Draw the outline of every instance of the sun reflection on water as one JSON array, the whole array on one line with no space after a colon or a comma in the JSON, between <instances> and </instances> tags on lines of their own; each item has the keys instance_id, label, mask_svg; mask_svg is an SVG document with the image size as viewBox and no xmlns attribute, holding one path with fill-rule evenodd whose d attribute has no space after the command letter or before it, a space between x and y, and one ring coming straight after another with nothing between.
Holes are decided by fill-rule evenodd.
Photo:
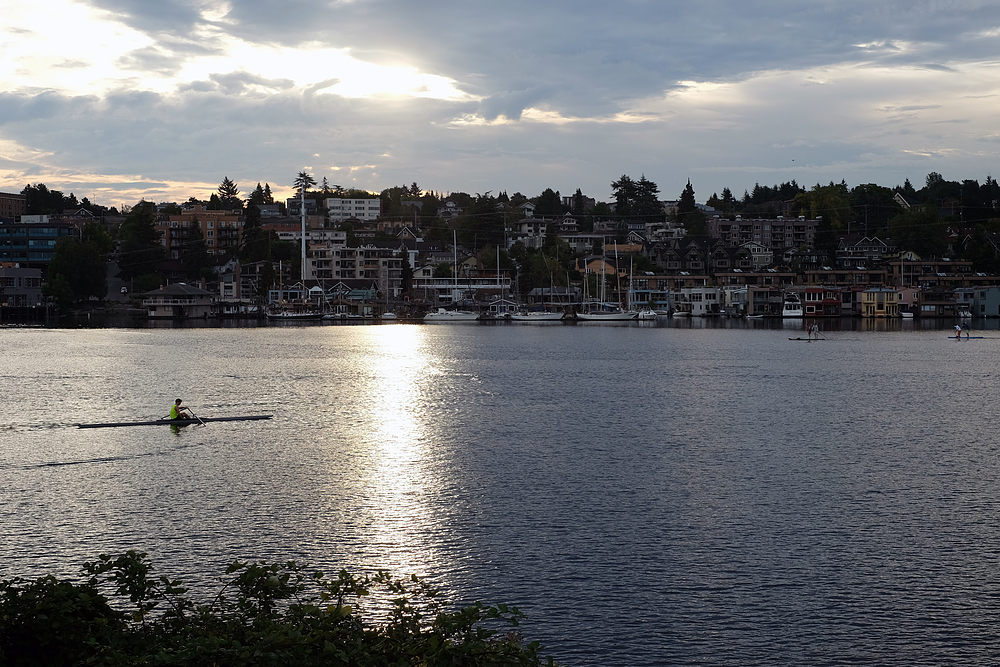
<instances>
[{"instance_id":1,"label":"sun reflection on water","mask_svg":"<svg viewBox=\"0 0 1000 667\"><path fill-rule=\"evenodd\" d=\"M369 544L380 552L376 557L379 566L400 574L429 574L434 572L435 550L433 545L434 519L428 500L437 484L434 476L432 456L428 443L427 402L427 384L434 375L432 362L427 353L424 330L417 326L383 326L371 328L369 361L371 385L367 392L367 417L364 421L370 428L368 443L371 472L363 491L371 518Z\"/></svg>"}]
</instances>

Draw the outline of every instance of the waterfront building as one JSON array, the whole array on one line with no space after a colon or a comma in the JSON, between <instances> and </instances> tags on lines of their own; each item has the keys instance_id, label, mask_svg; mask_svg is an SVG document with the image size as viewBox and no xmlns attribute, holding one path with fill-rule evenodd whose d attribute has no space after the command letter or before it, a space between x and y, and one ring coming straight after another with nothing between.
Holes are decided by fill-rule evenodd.
<instances>
[{"instance_id":1,"label":"waterfront building","mask_svg":"<svg viewBox=\"0 0 1000 667\"><path fill-rule=\"evenodd\" d=\"M922 287L918 296L918 309L917 314L921 317L935 317L954 318L958 316L958 310L956 302L954 288L938 285Z\"/></svg>"},{"instance_id":2,"label":"waterfront building","mask_svg":"<svg viewBox=\"0 0 1000 667\"><path fill-rule=\"evenodd\" d=\"M820 268L805 270L802 275L805 284L826 285L831 285L844 288L858 286L865 287L890 285L889 269L885 268L874 268L870 269L858 268L833 269L829 267L820 267Z\"/></svg>"},{"instance_id":3,"label":"waterfront building","mask_svg":"<svg viewBox=\"0 0 1000 667\"><path fill-rule=\"evenodd\" d=\"M695 316L716 316L721 314L724 300L723 289L716 287L694 287L692 288L682 288L674 292L670 297L676 311Z\"/></svg>"},{"instance_id":4,"label":"waterfront building","mask_svg":"<svg viewBox=\"0 0 1000 667\"><path fill-rule=\"evenodd\" d=\"M144 294L143 304L149 318L163 318L178 319L205 318L215 314L214 294L205 290L183 283L175 283Z\"/></svg>"},{"instance_id":5,"label":"waterfront building","mask_svg":"<svg viewBox=\"0 0 1000 667\"><path fill-rule=\"evenodd\" d=\"M976 288L974 294L974 301L972 307L972 315L978 317L1000 317L1000 287L994 286Z\"/></svg>"},{"instance_id":6,"label":"waterfront building","mask_svg":"<svg viewBox=\"0 0 1000 667\"><path fill-rule=\"evenodd\" d=\"M843 289L836 286L807 285L802 287L799 292L801 302L803 306L803 316L808 317L841 317L843 304L842 299ZM895 296L892 302L895 303Z\"/></svg>"},{"instance_id":7,"label":"waterfront building","mask_svg":"<svg viewBox=\"0 0 1000 667\"><path fill-rule=\"evenodd\" d=\"M900 316L898 301L899 294L895 288L887 287L873 287L862 291L862 312L865 317L896 317Z\"/></svg>"},{"instance_id":8,"label":"waterfront building","mask_svg":"<svg viewBox=\"0 0 1000 667\"><path fill-rule=\"evenodd\" d=\"M911 252L902 253L900 259L887 262L888 278L892 284L904 286L937 287L949 286L953 289L971 284L974 278L988 278L984 276L978 276L973 272L972 261L967 260L937 259L923 259Z\"/></svg>"},{"instance_id":9,"label":"waterfront building","mask_svg":"<svg viewBox=\"0 0 1000 667\"><path fill-rule=\"evenodd\" d=\"M423 275L419 272L415 274L411 292L415 298L422 299L429 305L444 305L467 301L488 302L503 295L511 293L510 271L501 270L498 276L496 269L480 269L463 272L459 276L437 277Z\"/></svg>"},{"instance_id":10,"label":"waterfront building","mask_svg":"<svg viewBox=\"0 0 1000 667\"><path fill-rule=\"evenodd\" d=\"M0 264L0 305L9 308L23 308L43 306L42 285L42 273L40 269L23 267L16 264Z\"/></svg>"}]
</instances>

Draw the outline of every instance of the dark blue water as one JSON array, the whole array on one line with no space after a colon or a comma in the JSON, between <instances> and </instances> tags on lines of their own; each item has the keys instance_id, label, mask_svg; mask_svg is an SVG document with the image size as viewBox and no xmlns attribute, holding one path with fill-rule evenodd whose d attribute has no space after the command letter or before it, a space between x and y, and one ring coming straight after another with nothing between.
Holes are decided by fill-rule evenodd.
<instances>
[{"instance_id":1,"label":"dark blue water","mask_svg":"<svg viewBox=\"0 0 1000 667\"><path fill-rule=\"evenodd\" d=\"M323 567L385 568L432 577L459 599L514 603L529 615L522 631L565 665L776 664L986 664L1000 658L1000 551L995 377L1000 333L985 330L983 341L948 341L946 331L846 326L817 343L789 341L799 329L726 329L690 324L680 328L592 326L395 326L153 330L0 330L7 401L0 425L0 577L71 573L96 554L136 547L149 552L160 570L208 587L232 558L295 559ZM203 416L275 413L271 422L219 423L172 433L168 428L76 430L72 423L161 417L178 396Z\"/></svg>"}]
</instances>

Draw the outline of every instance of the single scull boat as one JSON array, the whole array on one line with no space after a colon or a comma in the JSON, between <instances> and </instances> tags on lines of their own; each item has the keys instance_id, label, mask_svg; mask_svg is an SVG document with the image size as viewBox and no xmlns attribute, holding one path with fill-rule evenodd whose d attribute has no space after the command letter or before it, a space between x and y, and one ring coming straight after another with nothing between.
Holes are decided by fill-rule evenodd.
<instances>
[{"instance_id":1,"label":"single scull boat","mask_svg":"<svg viewBox=\"0 0 1000 667\"><path fill-rule=\"evenodd\" d=\"M266 420L271 419L272 415L254 415L250 416L243 416L185 419L161 419L144 421L113 423L77 424L77 428L107 428L114 427L164 425L181 426L211 422Z\"/></svg>"}]
</instances>

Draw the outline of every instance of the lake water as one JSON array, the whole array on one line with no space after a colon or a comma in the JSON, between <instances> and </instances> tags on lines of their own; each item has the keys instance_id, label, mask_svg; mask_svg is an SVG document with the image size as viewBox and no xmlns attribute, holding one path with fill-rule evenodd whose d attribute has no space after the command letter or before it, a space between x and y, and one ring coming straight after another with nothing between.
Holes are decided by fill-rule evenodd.
<instances>
[{"instance_id":1,"label":"lake water","mask_svg":"<svg viewBox=\"0 0 1000 667\"><path fill-rule=\"evenodd\" d=\"M529 615L522 630L565 666L864 664L931 665L992 663L1000 656L1000 526L997 371L1000 334L993 323L980 340L953 341L936 325L846 320L826 324L825 341L798 343L802 325L685 323L668 326L460 325L304 326L245 328L0 329L1 376L6 392L0 434L0 578L72 573L100 553L136 548L149 552L157 571L208 585L232 559L298 560L324 569L381 567L431 577L458 599L513 603ZM272 421L219 423L173 431L165 427L77 430L73 424L162 417L177 396L202 416L274 413Z\"/></svg>"}]
</instances>

